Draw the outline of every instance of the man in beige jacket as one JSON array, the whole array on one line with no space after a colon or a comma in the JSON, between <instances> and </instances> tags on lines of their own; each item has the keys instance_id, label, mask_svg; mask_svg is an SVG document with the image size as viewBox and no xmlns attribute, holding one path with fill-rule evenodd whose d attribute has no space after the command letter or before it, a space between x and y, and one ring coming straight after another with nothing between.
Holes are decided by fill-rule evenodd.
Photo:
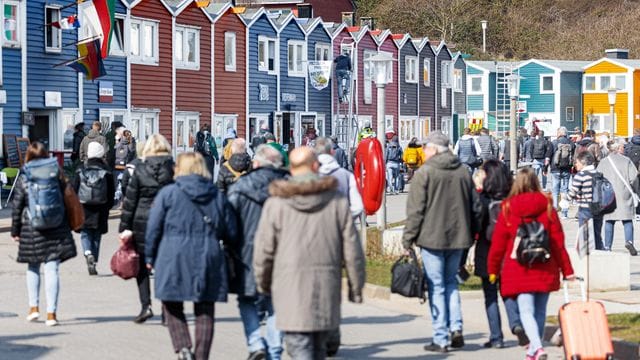
<instances>
[{"instance_id":1,"label":"man in beige jacket","mask_svg":"<svg viewBox=\"0 0 640 360\"><path fill-rule=\"evenodd\" d=\"M358 303L362 301L361 292L365 277L365 260L362 247L350 213L348 199L336 191L337 181L332 177L322 177L318 175L319 163L311 148L302 147L294 150L290 155L291 179L273 181L269 189L271 196L265 203L254 241L254 269L258 291L264 294L271 294L275 311L277 328L284 332L287 351L293 359L324 359L326 355L326 343L330 332L338 328L340 323L341 277L342 266L344 262L350 286L348 300Z\"/></svg>"}]
</instances>

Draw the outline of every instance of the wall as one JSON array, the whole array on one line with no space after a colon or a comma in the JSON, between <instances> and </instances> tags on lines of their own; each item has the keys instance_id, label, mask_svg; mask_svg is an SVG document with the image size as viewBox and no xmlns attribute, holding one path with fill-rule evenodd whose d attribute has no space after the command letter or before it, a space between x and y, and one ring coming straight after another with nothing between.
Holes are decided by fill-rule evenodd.
<instances>
[{"instance_id":1,"label":"wall","mask_svg":"<svg viewBox=\"0 0 640 360\"><path fill-rule=\"evenodd\" d=\"M308 111L315 112L321 114L325 114L325 122L324 127L326 136L332 134L331 99L331 92L334 74L332 75L329 86L319 91L311 86L308 76L307 75L308 87ZM315 47L317 43L319 43L331 45L331 39L323 27L321 23L308 35L307 54L309 60L315 60Z\"/></svg>"},{"instance_id":2,"label":"wall","mask_svg":"<svg viewBox=\"0 0 640 360\"><path fill-rule=\"evenodd\" d=\"M305 88L306 76L301 77L289 76L288 69L288 40L299 41L304 41L305 37L303 32L294 20L291 20L281 31L279 35L280 43L280 93L277 95L280 96L280 107L279 111L305 111ZM285 93L290 94L295 94L295 101L289 101L285 102L281 95ZM302 68L306 69L305 63Z\"/></svg>"},{"instance_id":3,"label":"wall","mask_svg":"<svg viewBox=\"0 0 640 360\"><path fill-rule=\"evenodd\" d=\"M312 4L313 8L313 13L314 17L322 17L323 20L327 22L332 22L341 23L342 19L341 12L353 12L356 10L354 5L351 0L331 0L330 4L327 4L327 0L308 0L303 2Z\"/></svg>"},{"instance_id":4,"label":"wall","mask_svg":"<svg viewBox=\"0 0 640 360\"><path fill-rule=\"evenodd\" d=\"M520 81L520 95L529 95L530 99L524 99L521 101L527 101L527 112L519 114L522 118L528 118L530 112L537 113L555 113L555 94L540 94L540 80L542 75L553 75L556 71L536 63L529 63L519 69L519 75L525 78ZM554 93L558 91L559 84L554 83Z\"/></svg>"},{"instance_id":5,"label":"wall","mask_svg":"<svg viewBox=\"0 0 640 360\"><path fill-rule=\"evenodd\" d=\"M2 89L6 91L7 100L6 104L1 105L3 112L3 117L0 121L3 121L2 134L14 134L20 136L22 135L21 119L22 103L21 65L21 53L20 49L2 48L2 62L3 80ZM4 149L0 149L0 154L3 154Z\"/></svg>"},{"instance_id":6,"label":"wall","mask_svg":"<svg viewBox=\"0 0 640 360\"><path fill-rule=\"evenodd\" d=\"M484 109L484 97L489 95L488 94L478 95L470 95L469 96L467 92L467 111L485 111L489 109ZM472 66L467 66L466 70L467 72L467 76L476 75L483 75L483 81L488 81L488 77L484 76L484 72ZM490 85L487 84L484 86L488 89ZM465 79L465 83L469 81L468 79ZM467 89L464 90L467 91Z\"/></svg>"},{"instance_id":7,"label":"wall","mask_svg":"<svg viewBox=\"0 0 640 360\"><path fill-rule=\"evenodd\" d=\"M582 72L562 72L560 77L561 81L560 89L561 93L560 116L561 122L561 126L564 126L571 131L576 127L582 128L580 119L582 119ZM574 107L574 122L567 122L566 115L566 107Z\"/></svg>"},{"instance_id":8,"label":"wall","mask_svg":"<svg viewBox=\"0 0 640 360\"><path fill-rule=\"evenodd\" d=\"M389 84L386 85L385 91L385 111L386 115L393 115L393 128L397 135L399 132L399 125L398 92L399 86L398 71L399 61L392 62L393 70L392 72L393 76L393 81ZM391 53L394 59L398 59L398 49L391 36L388 36L380 46L380 50Z\"/></svg>"},{"instance_id":9,"label":"wall","mask_svg":"<svg viewBox=\"0 0 640 360\"><path fill-rule=\"evenodd\" d=\"M368 31L367 33L363 35L357 46L358 56L358 67L357 78L358 96L357 100L358 106L358 115L372 116L372 127L377 133L377 89L374 81L371 82L371 104L365 104L364 99L364 51L370 51L377 52L377 45Z\"/></svg>"},{"instance_id":10,"label":"wall","mask_svg":"<svg viewBox=\"0 0 640 360\"><path fill-rule=\"evenodd\" d=\"M467 110L466 105L467 82L466 69L466 65L463 58L459 56L454 64L454 68L462 71L462 89L460 92L456 92L454 96L453 112L459 114L466 114Z\"/></svg>"},{"instance_id":11,"label":"wall","mask_svg":"<svg viewBox=\"0 0 640 360\"><path fill-rule=\"evenodd\" d=\"M398 81L400 85L400 116L417 116L418 112L418 88L421 84L407 83L405 80L405 60L406 56L416 56L418 55L417 51L409 39L400 50L400 55L398 59L398 64L400 68L400 73ZM406 96L406 105L403 101Z\"/></svg>"},{"instance_id":12,"label":"wall","mask_svg":"<svg viewBox=\"0 0 640 360\"><path fill-rule=\"evenodd\" d=\"M437 56L437 65L436 69L437 73L436 86L436 109L437 117L436 121L431 123L431 130L443 130L441 122L442 117L452 117L452 106L451 102L452 98L452 87L442 88L442 62L452 60L451 56L447 50L447 46L443 46L440 50ZM442 91L446 92L446 106L442 107L441 95Z\"/></svg>"},{"instance_id":13,"label":"wall","mask_svg":"<svg viewBox=\"0 0 640 360\"><path fill-rule=\"evenodd\" d=\"M435 120L435 96L436 92L435 85L436 68L435 59L435 55L429 43L428 43L421 49L419 60L419 84L418 82L419 90L419 116L422 118L430 117L432 125ZM423 66L425 57L430 60L430 77L429 81L430 85L429 87L424 86L424 70Z\"/></svg>"},{"instance_id":14,"label":"wall","mask_svg":"<svg viewBox=\"0 0 640 360\"><path fill-rule=\"evenodd\" d=\"M277 86L276 75L270 75L266 72L258 71L258 36L261 35L276 38L276 32L267 19L266 15L262 15L260 19L255 22L249 30L249 87L248 91L249 97L249 113L264 113L271 114L277 109ZM266 85L269 87L269 101L259 101L259 84ZM277 62L276 63L276 71L278 71Z\"/></svg>"}]
</instances>

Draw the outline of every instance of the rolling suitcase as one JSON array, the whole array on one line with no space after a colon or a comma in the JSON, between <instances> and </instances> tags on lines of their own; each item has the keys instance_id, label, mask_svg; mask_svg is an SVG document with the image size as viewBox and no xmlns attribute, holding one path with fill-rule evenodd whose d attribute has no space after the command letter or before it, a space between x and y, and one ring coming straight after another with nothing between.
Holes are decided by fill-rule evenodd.
<instances>
[{"instance_id":1,"label":"rolling suitcase","mask_svg":"<svg viewBox=\"0 0 640 360\"><path fill-rule=\"evenodd\" d=\"M588 300L583 279L579 279L582 296L582 301L578 301L570 302L566 280L563 284L565 299L565 304L559 309L559 320L565 356L567 360L610 360L614 359L614 353L611 336L604 306L599 302Z\"/></svg>"}]
</instances>

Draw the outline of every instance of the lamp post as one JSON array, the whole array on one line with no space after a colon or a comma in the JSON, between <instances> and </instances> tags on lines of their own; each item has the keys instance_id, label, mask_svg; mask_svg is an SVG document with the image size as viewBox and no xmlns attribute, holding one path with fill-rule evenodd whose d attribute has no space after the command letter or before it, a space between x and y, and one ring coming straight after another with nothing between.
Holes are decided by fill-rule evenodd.
<instances>
[{"instance_id":1,"label":"lamp post","mask_svg":"<svg viewBox=\"0 0 640 360\"><path fill-rule=\"evenodd\" d=\"M509 95L511 101L510 108L510 124L509 128L510 138L510 169L514 174L517 170L517 164L518 160L517 155L517 99L519 91L519 82L524 78L516 74L512 74L507 76Z\"/></svg>"},{"instance_id":2,"label":"lamp post","mask_svg":"<svg viewBox=\"0 0 640 360\"><path fill-rule=\"evenodd\" d=\"M377 90L377 138L383 149L383 163L386 171L386 160L384 155L385 135L385 111L385 87L388 81L387 74L392 65L392 62L396 60L388 53L384 52L377 52L379 53L369 59L371 65L370 68L374 70L375 79ZM383 192L383 202L381 207L377 214L377 225L379 229L384 230L386 227L386 188Z\"/></svg>"},{"instance_id":3,"label":"lamp post","mask_svg":"<svg viewBox=\"0 0 640 360\"><path fill-rule=\"evenodd\" d=\"M482 20L481 23L482 30L483 36L483 41L482 52L485 53L486 53L486 33L488 21L486 20Z\"/></svg>"},{"instance_id":4,"label":"lamp post","mask_svg":"<svg viewBox=\"0 0 640 360\"><path fill-rule=\"evenodd\" d=\"M610 108L611 130L612 130L610 138L614 138L615 137L616 125L615 112L615 108L617 93L617 89L613 87L612 87L608 89L608 101Z\"/></svg>"}]
</instances>

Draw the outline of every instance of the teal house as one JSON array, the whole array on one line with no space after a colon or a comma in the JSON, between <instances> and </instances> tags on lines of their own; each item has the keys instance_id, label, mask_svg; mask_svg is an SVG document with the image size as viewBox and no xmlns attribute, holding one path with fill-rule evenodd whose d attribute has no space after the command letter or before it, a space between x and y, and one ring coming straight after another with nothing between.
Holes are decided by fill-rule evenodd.
<instances>
[{"instance_id":1,"label":"teal house","mask_svg":"<svg viewBox=\"0 0 640 360\"><path fill-rule=\"evenodd\" d=\"M513 63L488 61L467 61L467 79L466 83L467 89L467 119L470 126L476 125L488 128L491 131L501 133L508 130L509 124L509 112L510 108L507 85L505 79L505 77L512 73L514 67Z\"/></svg>"}]
</instances>

